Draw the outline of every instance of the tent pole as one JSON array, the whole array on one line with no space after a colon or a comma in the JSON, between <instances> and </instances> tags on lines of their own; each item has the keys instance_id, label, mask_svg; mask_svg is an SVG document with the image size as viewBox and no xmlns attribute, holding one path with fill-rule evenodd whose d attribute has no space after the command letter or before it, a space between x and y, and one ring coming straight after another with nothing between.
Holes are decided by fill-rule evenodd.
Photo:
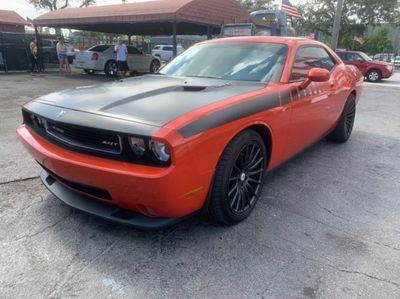
<instances>
[{"instance_id":1,"label":"tent pole","mask_svg":"<svg viewBox=\"0 0 400 299\"><path fill-rule=\"evenodd\" d=\"M177 26L176 19L173 23L173 29L172 27L173 31L173 57L176 57L177 55Z\"/></svg>"},{"instance_id":2,"label":"tent pole","mask_svg":"<svg viewBox=\"0 0 400 299\"><path fill-rule=\"evenodd\" d=\"M212 39L213 31L213 26L209 25L207 27L207 38L208 40Z\"/></svg>"}]
</instances>

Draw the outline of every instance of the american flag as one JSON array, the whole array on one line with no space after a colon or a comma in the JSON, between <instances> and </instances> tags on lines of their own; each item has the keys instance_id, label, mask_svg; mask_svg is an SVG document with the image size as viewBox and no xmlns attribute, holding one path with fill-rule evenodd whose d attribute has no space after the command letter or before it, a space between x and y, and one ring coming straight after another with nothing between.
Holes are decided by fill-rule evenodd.
<instances>
[{"instance_id":1,"label":"american flag","mask_svg":"<svg viewBox=\"0 0 400 299\"><path fill-rule=\"evenodd\" d=\"M296 8L291 4L289 0L282 0L282 11L283 11L290 15L295 19L303 19L303 17L300 13L297 8Z\"/></svg>"}]
</instances>

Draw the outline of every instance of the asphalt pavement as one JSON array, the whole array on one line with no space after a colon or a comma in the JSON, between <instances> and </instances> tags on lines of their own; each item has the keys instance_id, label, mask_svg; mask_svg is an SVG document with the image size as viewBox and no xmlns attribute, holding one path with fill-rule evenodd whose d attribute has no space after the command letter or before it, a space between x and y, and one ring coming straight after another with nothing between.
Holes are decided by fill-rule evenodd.
<instances>
[{"instance_id":1,"label":"asphalt pavement","mask_svg":"<svg viewBox=\"0 0 400 299\"><path fill-rule=\"evenodd\" d=\"M42 186L38 178L39 168L17 139L15 129L21 121L20 105L32 98L57 90L83 85L90 85L109 80L103 76L92 76L77 74L62 76L53 73L37 76L19 73L0 75L0 298L400 298L400 74L377 84L366 83L357 113L355 127L351 140L345 144L333 144L323 140L267 175L263 193L251 217L236 226L222 227L197 216L168 229L154 232L144 232L101 220L78 212L60 203Z\"/></svg>"}]
</instances>

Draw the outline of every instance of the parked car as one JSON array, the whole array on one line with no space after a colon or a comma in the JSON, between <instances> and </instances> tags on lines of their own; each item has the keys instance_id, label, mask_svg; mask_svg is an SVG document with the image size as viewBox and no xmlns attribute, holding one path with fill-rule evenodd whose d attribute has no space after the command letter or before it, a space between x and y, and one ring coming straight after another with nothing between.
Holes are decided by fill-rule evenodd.
<instances>
[{"instance_id":1,"label":"parked car","mask_svg":"<svg viewBox=\"0 0 400 299\"><path fill-rule=\"evenodd\" d=\"M241 37L207 41L194 46L173 60L156 74L58 92L32 100L22 107L23 123L17 130L19 137L38 163L43 167L41 178L45 186L57 197L68 205L103 218L147 229L164 227L198 211L203 211L216 221L227 224L240 222L250 215L261 193L265 171L270 171L325 136L332 142L346 142L351 135L363 80L361 72L355 67L345 65L333 51L322 43L306 39L282 37Z\"/></svg>"},{"instance_id":2,"label":"parked car","mask_svg":"<svg viewBox=\"0 0 400 299\"><path fill-rule=\"evenodd\" d=\"M373 82L377 82L384 78L388 78L392 76L394 72L394 68L392 64L386 62L374 61L367 55L365 53L358 51L336 51L337 55L342 59L345 64L352 65L356 66L363 74L368 81Z\"/></svg>"},{"instance_id":3,"label":"parked car","mask_svg":"<svg viewBox=\"0 0 400 299\"><path fill-rule=\"evenodd\" d=\"M57 53L56 46L58 42L57 40L47 39L43 39L42 42L43 63L58 63L58 58ZM75 50L73 46L68 43L68 41L64 41L67 47L68 52L67 53L68 60L70 64L72 64L75 57Z\"/></svg>"},{"instance_id":4,"label":"parked car","mask_svg":"<svg viewBox=\"0 0 400 299\"><path fill-rule=\"evenodd\" d=\"M107 76L116 76L118 71L115 50L115 45L96 45L84 52L76 53L75 68L82 69L88 74L92 74L98 71L104 71ZM132 46L128 46L128 65L131 72L152 73L156 72L159 68L161 64L159 58L144 54L136 48Z\"/></svg>"},{"instance_id":5,"label":"parked car","mask_svg":"<svg viewBox=\"0 0 400 299\"><path fill-rule=\"evenodd\" d=\"M396 56L394 62L395 69L396 68L400 68L400 56Z\"/></svg>"},{"instance_id":6,"label":"parked car","mask_svg":"<svg viewBox=\"0 0 400 299\"><path fill-rule=\"evenodd\" d=\"M373 60L377 61L381 61L390 63L394 62L395 54L391 53L378 53L373 56Z\"/></svg>"},{"instance_id":7,"label":"parked car","mask_svg":"<svg viewBox=\"0 0 400 299\"><path fill-rule=\"evenodd\" d=\"M160 60L164 61L168 61L172 59L173 57L173 46L169 45L156 45L152 50L152 55L160 58ZM181 45L177 45L177 55L181 54L184 51L182 46Z\"/></svg>"}]
</instances>

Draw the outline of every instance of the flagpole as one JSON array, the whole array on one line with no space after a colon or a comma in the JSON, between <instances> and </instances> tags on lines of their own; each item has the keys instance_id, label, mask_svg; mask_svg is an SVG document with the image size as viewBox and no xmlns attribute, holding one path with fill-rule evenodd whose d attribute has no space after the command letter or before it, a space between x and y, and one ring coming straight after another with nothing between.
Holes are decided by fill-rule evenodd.
<instances>
[{"instance_id":1,"label":"flagpole","mask_svg":"<svg viewBox=\"0 0 400 299\"><path fill-rule=\"evenodd\" d=\"M338 0L336 10L332 34L331 48L334 50L336 50L338 45L339 34L340 30L342 13L343 7L343 0Z\"/></svg>"}]
</instances>

